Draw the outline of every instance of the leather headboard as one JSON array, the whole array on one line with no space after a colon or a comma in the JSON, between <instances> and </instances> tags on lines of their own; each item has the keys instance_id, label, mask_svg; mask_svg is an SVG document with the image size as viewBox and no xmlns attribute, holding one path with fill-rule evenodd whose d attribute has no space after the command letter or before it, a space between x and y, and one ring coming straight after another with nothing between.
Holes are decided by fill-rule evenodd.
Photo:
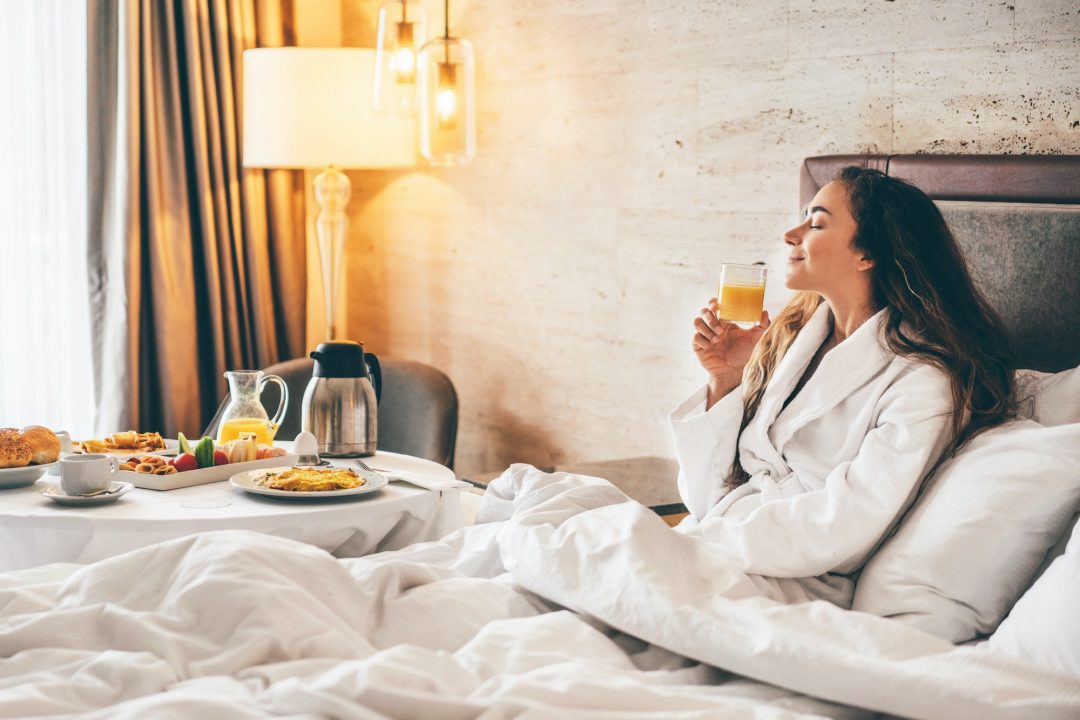
<instances>
[{"instance_id":1,"label":"leather headboard","mask_svg":"<svg viewBox=\"0 0 1080 720\"><path fill-rule=\"evenodd\" d=\"M892 176L900 177L914 184L936 200L959 200L990 202L1064 204L1080 204L1080 156L1048 155L917 155L839 155L808 158L803 162L800 185L801 205L805 206L822 186L833 179L841 168L850 165L874 168Z\"/></svg>"},{"instance_id":2,"label":"leather headboard","mask_svg":"<svg viewBox=\"0 0 1080 720\"><path fill-rule=\"evenodd\" d=\"M1080 156L900 155L838 155L808 158L803 162L800 186L802 208L843 166L854 165L873 168L915 184L937 202L964 252L974 280L1003 319L1019 367L1057 372L1080 364Z\"/></svg>"}]
</instances>

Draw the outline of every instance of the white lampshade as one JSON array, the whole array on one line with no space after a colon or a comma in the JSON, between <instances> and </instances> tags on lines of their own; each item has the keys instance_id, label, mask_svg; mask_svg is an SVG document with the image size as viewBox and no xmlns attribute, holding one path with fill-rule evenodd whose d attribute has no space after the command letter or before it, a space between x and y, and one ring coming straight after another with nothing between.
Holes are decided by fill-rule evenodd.
<instances>
[{"instance_id":1,"label":"white lampshade","mask_svg":"<svg viewBox=\"0 0 1080 720\"><path fill-rule=\"evenodd\" d=\"M332 165L344 168L389 168L415 165L417 128L414 119L375 113L371 100L375 69L375 50L356 48L306 48L289 47L252 49L243 52L243 165L247 167L278 168L322 168Z\"/></svg>"}]
</instances>

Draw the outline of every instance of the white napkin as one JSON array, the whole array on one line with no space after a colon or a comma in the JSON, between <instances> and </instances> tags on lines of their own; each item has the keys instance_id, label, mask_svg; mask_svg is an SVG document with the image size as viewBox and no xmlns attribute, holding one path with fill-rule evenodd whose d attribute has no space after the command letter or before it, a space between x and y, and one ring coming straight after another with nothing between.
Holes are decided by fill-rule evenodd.
<instances>
[{"instance_id":1,"label":"white napkin","mask_svg":"<svg viewBox=\"0 0 1080 720\"><path fill-rule=\"evenodd\" d=\"M393 482L397 481L404 482L429 490L437 491L441 490L466 489L473 487L472 484L462 480L443 480L427 478L409 473L378 471L386 476L389 481Z\"/></svg>"}]
</instances>

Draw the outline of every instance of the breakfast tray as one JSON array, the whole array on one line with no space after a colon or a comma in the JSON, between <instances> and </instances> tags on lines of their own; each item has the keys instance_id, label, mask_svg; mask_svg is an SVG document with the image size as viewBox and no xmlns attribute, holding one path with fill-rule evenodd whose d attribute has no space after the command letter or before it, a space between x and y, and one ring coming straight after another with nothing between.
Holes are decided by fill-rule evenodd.
<instances>
[{"instance_id":1,"label":"breakfast tray","mask_svg":"<svg viewBox=\"0 0 1080 720\"><path fill-rule=\"evenodd\" d=\"M124 471L118 472L118 479L129 482L140 488L163 491L228 480L232 476L245 471L290 465L298 459L294 453L260 460L228 464L166 475L156 475Z\"/></svg>"}]
</instances>

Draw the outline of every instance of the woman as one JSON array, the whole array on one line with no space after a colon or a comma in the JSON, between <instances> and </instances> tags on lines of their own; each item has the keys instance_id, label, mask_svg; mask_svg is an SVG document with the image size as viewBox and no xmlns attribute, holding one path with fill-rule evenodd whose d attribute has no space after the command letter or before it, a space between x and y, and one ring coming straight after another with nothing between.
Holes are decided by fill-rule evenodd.
<instances>
[{"instance_id":1,"label":"woman","mask_svg":"<svg viewBox=\"0 0 1080 720\"><path fill-rule=\"evenodd\" d=\"M708 375L708 384L675 409L671 419L681 468L678 487L691 516L682 529L696 528L746 572L783 578L854 574L902 515L937 462L975 434L1007 419L1012 395L1012 365L1001 323L972 283L956 242L933 202L914 186L874 170L848 167L813 198L804 221L784 234L789 253L785 286L800 291L772 324L764 312L759 326L745 330L717 319L715 297L695 320L694 351Z\"/></svg>"}]
</instances>

